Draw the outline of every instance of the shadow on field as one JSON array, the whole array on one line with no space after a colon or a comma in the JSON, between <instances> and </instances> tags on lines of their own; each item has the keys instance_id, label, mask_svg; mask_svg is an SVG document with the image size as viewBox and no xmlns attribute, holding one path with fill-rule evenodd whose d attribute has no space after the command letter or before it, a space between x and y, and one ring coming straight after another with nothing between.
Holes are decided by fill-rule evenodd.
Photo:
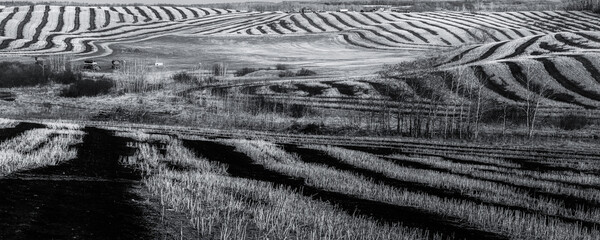
<instances>
[{"instance_id":1,"label":"shadow on field","mask_svg":"<svg viewBox=\"0 0 600 240\"><path fill-rule=\"evenodd\" d=\"M468 227L439 215L427 212L411 207L401 206L359 198L345 194L318 189L304 184L304 179L298 179L287 176L277 172L266 169L261 165L255 164L249 157L244 154L237 152L234 147L207 141L184 141L184 146L193 150L198 154L212 161L223 163L228 165L228 173L235 177L251 179L274 183L280 186L289 187L297 192L321 201L328 202L336 206L350 214L356 214L371 217L385 223L399 223L405 226L426 229L433 234L442 234L445 236L453 236L457 239L506 239L505 237L497 234L474 229Z\"/></svg>"},{"instance_id":2,"label":"shadow on field","mask_svg":"<svg viewBox=\"0 0 600 240\"><path fill-rule=\"evenodd\" d=\"M78 146L78 158L58 165L16 173L0 179L0 239L154 239L152 219L144 216L157 216L139 203L140 199L134 190L139 187L139 176L119 165L119 156L132 154L133 150L126 147L126 140L111 136L110 132L93 128L85 128L84 143Z\"/></svg>"},{"instance_id":3,"label":"shadow on field","mask_svg":"<svg viewBox=\"0 0 600 240\"><path fill-rule=\"evenodd\" d=\"M0 142L2 142L15 137L27 131L39 128L44 128L45 126L40 124L30 123L26 123L22 122L11 128L0 129Z\"/></svg>"}]
</instances>

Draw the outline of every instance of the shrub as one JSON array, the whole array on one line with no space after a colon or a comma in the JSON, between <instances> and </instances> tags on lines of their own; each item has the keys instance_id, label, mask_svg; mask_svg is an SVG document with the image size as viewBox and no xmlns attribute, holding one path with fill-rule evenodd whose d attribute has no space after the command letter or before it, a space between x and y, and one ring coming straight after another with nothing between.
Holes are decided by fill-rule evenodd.
<instances>
[{"instance_id":1,"label":"shrub","mask_svg":"<svg viewBox=\"0 0 600 240\"><path fill-rule=\"evenodd\" d=\"M296 75L297 76L312 76L316 75L316 72L313 71L308 69L303 68L297 72Z\"/></svg>"},{"instance_id":2,"label":"shrub","mask_svg":"<svg viewBox=\"0 0 600 240\"><path fill-rule=\"evenodd\" d=\"M0 62L0 88L6 88L28 86L33 86L41 84L45 84L49 82L49 77L48 75L49 71L45 71L41 66L33 64L25 64L18 62Z\"/></svg>"},{"instance_id":3,"label":"shrub","mask_svg":"<svg viewBox=\"0 0 600 240\"><path fill-rule=\"evenodd\" d=\"M274 67L276 67L276 70L287 70L288 68L288 66L284 64L278 64Z\"/></svg>"},{"instance_id":4,"label":"shrub","mask_svg":"<svg viewBox=\"0 0 600 240\"><path fill-rule=\"evenodd\" d=\"M64 71L56 73L52 73L50 77L53 81L58 83L65 84L69 84L77 82L82 80L83 77L81 72L72 72L74 71L66 70L68 71Z\"/></svg>"},{"instance_id":5,"label":"shrub","mask_svg":"<svg viewBox=\"0 0 600 240\"><path fill-rule=\"evenodd\" d=\"M579 11L586 10L591 11L596 13L600 13L600 2L596 0L563 0L563 2L565 10L575 10Z\"/></svg>"},{"instance_id":6,"label":"shrub","mask_svg":"<svg viewBox=\"0 0 600 240\"><path fill-rule=\"evenodd\" d=\"M566 130L577 130L582 129L589 124L589 119L583 116L578 116L570 114L569 115L563 116L560 118L558 124L561 129Z\"/></svg>"},{"instance_id":7,"label":"shrub","mask_svg":"<svg viewBox=\"0 0 600 240\"><path fill-rule=\"evenodd\" d=\"M214 64L212 70L214 76L225 76L227 71L227 67L226 65L222 63L217 63L219 64Z\"/></svg>"},{"instance_id":8,"label":"shrub","mask_svg":"<svg viewBox=\"0 0 600 240\"><path fill-rule=\"evenodd\" d=\"M109 79L91 80L88 79L84 80L78 81L63 89L60 96L73 98L85 96L96 96L109 93L115 84L113 80Z\"/></svg>"},{"instance_id":9,"label":"shrub","mask_svg":"<svg viewBox=\"0 0 600 240\"><path fill-rule=\"evenodd\" d=\"M293 72L289 70L284 71L279 73L279 77L294 77L296 74Z\"/></svg>"},{"instance_id":10,"label":"shrub","mask_svg":"<svg viewBox=\"0 0 600 240\"><path fill-rule=\"evenodd\" d=\"M241 77L239 76L244 76L250 73L258 71L258 69L253 68L249 68L245 67L245 68L240 69L235 72L234 75L234 76Z\"/></svg>"},{"instance_id":11,"label":"shrub","mask_svg":"<svg viewBox=\"0 0 600 240\"><path fill-rule=\"evenodd\" d=\"M173 75L172 78L175 82L184 83L198 82L198 78L195 76L184 71L182 71Z\"/></svg>"}]
</instances>

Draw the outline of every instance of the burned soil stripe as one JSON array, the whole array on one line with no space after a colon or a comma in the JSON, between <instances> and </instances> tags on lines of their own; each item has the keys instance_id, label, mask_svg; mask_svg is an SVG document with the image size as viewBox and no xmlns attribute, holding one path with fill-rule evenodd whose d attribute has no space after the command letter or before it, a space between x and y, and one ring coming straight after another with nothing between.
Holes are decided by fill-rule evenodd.
<instances>
[{"instance_id":1,"label":"burned soil stripe","mask_svg":"<svg viewBox=\"0 0 600 240\"><path fill-rule=\"evenodd\" d=\"M363 31L368 31L375 35L376 36L383 38L389 41L390 42L394 43L403 44L403 42L399 41L388 36L386 36L377 31L372 29L364 28Z\"/></svg>"},{"instance_id":2,"label":"burned soil stripe","mask_svg":"<svg viewBox=\"0 0 600 240\"><path fill-rule=\"evenodd\" d=\"M293 29L291 25L291 24L284 20L281 20L279 24L281 27L291 32L295 33L298 31L294 29ZM284 22L281 22L282 21Z\"/></svg>"},{"instance_id":3,"label":"burned soil stripe","mask_svg":"<svg viewBox=\"0 0 600 240\"><path fill-rule=\"evenodd\" d=\"M32 15L35 9L35 5L34 7L33 5L29 7L29 9L26 14L24 20L20 22L17 28L17 39L24 39L24 29L25 25L31 21Z\"/></svg>"},{"instance_id":4,"label":"burned soil stripe","mask_svg":"<svg viewBox=\"0 0 600 240\"><path fill-rule=\"evenodd\" d=\"M276 23L272 22L274 23L269 23L268 22L267 27L278 34L284 34L283 32L278 29L277 30Z\"/></svg>"},{"instance_id":5,"label":"burned soil stripe","mask_svg":"<svg viewBox=\"0 0 600 240\"><path fill-rule=\"evenodd\" d=\"M343 31L344 29L332 23L324 16L318 13L315 13L316 16L321 19L324 23L333 28L337 30L338 31Z\"/></svg>"},{"instance_id":6,"label":"burned soil stripe","mask_svg":"<svg viewBox=\"0 0 600 240\"><path fill-rule=\"evenodd\" d=\"M111 16L110 11L106 10L104 10L105 21L103 25L102 24L102 28L106 28L109 24L110 26L111 20Z\"/></svg>"},{"instance_id":7,"label":"burned soil stripe","mask_svg":"<svg viewBox=\"0 0 600 240\"><path fill-rule=\"evenodd\" d=\"M310 25L311 25L315 28L319 29L321 31L325 32L326 30L318 24L315 23L313 19L306 15L307 14L302 13L301 16L308 21Z\"/></svg>"},{"instance_id":8,"label":"burned soil stripe","mask_svg":"<svg viewBox=\"0 0 600 240\"><path fill-rule=\"evenodd\" d=\"M66 8L65 6L61 6L59 10L59 15L57 20L58 22L56 28L50 32L61 32L64 25L64 20L65 8Z\"/></svg>"},{"instance_id":9,"label":"burned soil stripe","mask_svg":"<svg viewBox=\"0 0 600 240\"><path fill-rule=\"evenodd\" d=\"M536 59L541 62L544 66L545 70L561 85L565 88L578 94L586 98L598 101L600 101L600 93L594 91L588 90L581 84L576 80L572 80L567 77L560 72L555 65L550 59L543 58Z\"/></svg>"},{"instance_id":10,"label":"burned soil stripe","mask_svg":"<svg viewBox=\"0 0 600 240\"><path fill-rule=\"evenodd\" d=\"M417 29L421 29L428 32L433 35L436 36L439 34L437 32L432 30L432 29L427 28L418 26L413 23L414 22L409 21L405 22L410 26Z\"/></svg>"},{"instance_id":11,"label":"burned soil stripe","mask_svg":"<svg viewBox=\"0 0 600 240\"><path fill-rule=\"evenodd\" d=\"M168 15L169 19L169 21L174 21L176 19L173 13L168 9L163 6L160 6L160 10L161 9ZM184 14L182 14L182 17L186 15Z\"/></svg>"},{"instance_id":12,"label":"burned soil stripe","mask_svg":"<svg viewBox=\"0 0 600 240\"><path fill-rule=\"evenodd\" d=\"M138 22L138 16L137 16L127 7L123 7L123 8L127 14L131 15L132 17L133 15L133 22L134 24Z\"/></svg>"},{"instance_id":13,"label":"burned soil stripe","mask_svg":"<svg viewBox=\"0 0 600 240\"><path fill-rule=\"evenodd\" d=\"M160 14L154 7L148 6L148 10L149 8L150 10L154 15L156 18L157 19L161 21L163 20L162 16Z\"/></svg>"},{"instance_id":14,"label":"burned soil stripe","mask_svg":"<svg viewBox=\"0 0 600 240\"><path fill-rule=\"evenodd\" d=\"M398 32L394 31L390 31L383 26L379 25L374 26L382 30L383 31L387 32L396 36L409 42L414 42L413 40L405 36Z\"/></svg>"},{"instance_id":15,"label":"burned soil stripe","mask_svg":"<svg viewBox=\"0 0 600 240\"><path fill-rule=\"evenodd\" d=\"M580 32L575 32L574 34L578 35L589 40L590 41L597 42L595 43L600 43L600 37L599 37L592 35Z\"/></svg>"},{"instance_id":16,"label":"burned soil stripe","mask_svg":"<svg viewBox=\"0 0 600 240\"><path fill-rule=\"evenodd\" d=\"M364 45L359 43L352 40L348 34L342 34L343 38L348 44L358 47L364 48L375 49L375 47Z\"/></svg>"},{"instance_id":17,"label":"burned soil stripe","mask_svg":"<svg viewBox=\"0 0 600 240\"><path fill-rule=\"evenodd\" d=\"M396 21L393 19L391 19L380 13L374 13L383 19L390 22Z\"/></svg>"},{"instance_id":18,"label":"burned soil stripe","mask_svg":"<svg viewBox=\"0 0 600 240\"><path fill-rule=\"evenodd\" d=\"M95 8L89 8L90 13L89 20L89 26L88 31L92 31L97 29L96 22L96 12Z\"/></svg>"},{"instance_id":19,"label":"burned soil stripe","mask_svg":"<svg viewBox=\"0 0 600 240\"><path fill-rule=\"evenodd\" d=\"M495 54L498 49L508 43L507 41L504 42L496 43L485 52L477 58L472 60L465 63L464 63L465 65L484 60Z\"/></svg>"},{"instance_id":20,"label":"burned soil stripe","mask_svg":"<svg viewBox=\"0 0 600 240\"><path fill-rule=\"evenodd\" d=\"M263 28L263 26L257 26L256 29L262 34L267 34L267 33Z\"/></svg>"},{"instance_id":21,"label":"burned soil stripe","mask_svg":"<svg viewBox=\"0 0 600 240\"><path fill-rule=\"evenodd\" d=\"M346 26L350 28L359 28L359 26L354 26L344 21L339 15L335 13L331 13L330 15L334 17L337 21Z\"/></svg>"},{"instance_id":22,"label":"burned soil stripe","mask_svg":"<svg viewBox=\"0 0 600 240\"><path fill-rule=\"evenodd\" d=\"M144 21L144 22L148 22L153 20L148 16L146 12L138 6L135 6L137 7L133 7L145 18Z\"/></svg>"},{"instance_id":23,"label":"burned soil stripe","mask_svg":"<svg viewBox=\"0 0 600 240\"><path fill-rule=\"evenodd\" d=\"M425 38L418 33L412 30L407 28L403 28L397 24L395 23L391 23L391 26L395 27L396 29L401 30L408 32L414 36L418 38L424 42L429 43L429 40Z\"/></svg>"},{"instance_id":24,"label":"burned soil stripe","mask_svg":"<svg viewBox=\"0 0 600 240\"><path fill-rule=\"evenodd\" d=\"M438 66L455 62L460 61L465 55L474 50L478 48L480 46L475 46L470 48L469 48L461 52L448 61L442 64L438 65Z\"/></svg>"},{"instance_id":25,"label":"burned soil stripe","mask_svg":"<svg viewBox=\"0 0 600 240\"><path fill-rule=\"evenodd\" d=\"M482 22L483 23L487 23L488 27L480 23L476 22L467 17L464 17L458 14L455 15L452 15L454 19L463 21L474 25L475 26L469 26L478 29L482 29L481 30L487 33L488 32L483 29L487 27L492 30L494 30L502 34L508 38L508 39L513 40L514 38L506 33L502 28L506 28L503 26L499 26L495 24L489 23L482 19L477 19L477 20ZM489 35L493 38L494 38L493 34L487 34ZM480 26L484 28L479 28L476 26ZM470 25L465 24L464 25L468 26ZM498 27L493 27L493 26L497 26ZM497 41L499 40L494 40Z\"/></svg>"},{"instance_id":26,"label":"burned soil stripe","mask_svg":"<svg viewBox=\"0 0 600 240\"><path fill-rule=\"evenodd\" d=\"M458 22L451 19L445 16L437 14L430 14L430 16L427 16L428 19L440 22L440 20L445 20L444 24L463 30L473 38L478 39L479 37L477 36L469 30L470 28L465 27L464 23ZM499 42L500 40L490 33L484 29L475 27L471 27L472 29L476 29L483 32L494 40L494 41Z\"/></svg>"},{"instance_id":27,"label":"burned soil stripe","mask_svg":"<svg viewBox=\"0 0 600 240\"><path fill-rule=\"evenodd\" d=\"M434 27L439 28L445 31L450 34L455 38L461 42L461 43L465 43L465 40L459 36L459 35L452 31L440 25L434 24L428 21L418 21L425 25L428 25Z\"/></svg>"},{"instance_id":28,"label":"burned soil stripe","mask_svg":"<svg viewBox=\"0 0 600 240\"><path fill-rule=\"evenodd\" d=\"M80 22L81 8L79 7L75 7L74 25L73 28L68 32L74 32L79 30L80 26Z\"/></svg>"},{"instance_id":29,"label":"burned soil stripe","mask_svg":"<svg viewBox=\"0 0 600 240\"><path fill-rule=\"evenodd\" d=\"M44 128L45 126L40 124L30 123L21 122L14 127L12 128L4 128L0 129L0 143L12 138L17 137L17 136L22 134L27 131L40 128Z\"/></svg>"},{"instance_id":30,"label":"burned soil stripe","mask_svg":"<svg viewBox=\"0 0 600 240\"><path fill-rule=\"evenodd\" d=\"M513 53L502 58L502 59L506 59L516 57L523 54L527 48L531 46L539 40L544 35L539 35L541 36L536 36L531 38L524 43L519 45L514 51Z\"/></svg>"},{"instance_id":31,"label":"burned soil stripe","mask_svg":"<svg viewBox=\"0 0 600 240\"><path fill-rule=\"evenodd\" d=\"M433 234L442 234L445 236L453 236L460 239L506 239L506 237L492 233L470 228L458 223L459 219L451 219L410 207L399 206L360 198L335 192L326 191L309 186L305 184L304 179L298 179L287 176L277 172L266 169L261 165L255 164L252 159L242 153L236 152L234 147L207 141L184 141L185 146L195 151L200 156L205 157L211 161L228 164L228 172L232 176L269 182L282 186L291 188L300 194L333 204L350 214L356 214L375 218L383 222L394 223L402 223L403 226L427 229Z\"/></svg>"},{"instance_id":32,"label":"burned soil stripe","mask_svg":"<svg viewBox=\"0 0 600 240\"><path fill-rule=\"evenodd\" d=\"M320 164L344 171L348 171L371 179L378 184L383 184L395 187L407 189L407 190L431 195L439 197L461 201L466 201L492 207L496 207L524 212L532 214L540 214L558 220L564 221L570 223L578 223L591 228L600 226L600 225L592 222L583 221L576 219L542 213L542 212L523 207L504 204L499 204L491 203L481 199L463 194L463 191L459 191L447 189L442 189L426 185L426 184L415 182L403 181L389 177L382 173L360 168L343 162L326 154L325 152L317 150L304 148L295 145L285 144L284 148L286 152L297 154L304 162ZM437 171L453 174L445 169L442 171Z\"/></svg>"},{"instance_id":33,"label":"burned soil stripe","mask_svg":"<svg viewBox=\"0 0 600 240\"><path fill-rule=\"evenodd\" d=\"M296 26L305 31L309 33L313 33L313 31L306 27L307 26L302 25L298 19L296 19L296 15L292 15L290 18L295 25Z\"/></svg>"},{"instance_id":34,"label":"burned soil stripe","mask_svg":"<svg viewBox=\"0 0 600 240\"><path fill-rule=\"evenodd\" d=\"M199 18L200 16L198 12L193 9L189 7L184 7L191 12L192 12L192 13L194 16L194 18Z\"/></svg>"},{"instance_id":35,"label":"burned soil stripe","mask_svg":"<svg viewBox=\"0 0 600 240\"><path fill-rule=\"evenodd\" d=\"M209 12L206 10L202 8L197 8L200 10L204 13L205 16L210 15L211 15L210 12Z\"/></svg>"},{"instance_id":36,"label":"burned soil stripe","mask_svg":"<svg viewBox=\"0 0 600 240\"><path fill-rule=\"evenodd\" d=\"M587 49L597 49L599 48L595 47L584 44L584 41L576 41L575 39L571 38L567 38L561 34L555 34L554 36L556 40L562 43L570 46L574 46L578 48Z\"/></svg>"},{"instance_id":37,"label":"burned soil stripe","mask_svg":"<svg viewBox=\"0 0 600 240\"><path fill-rule=\"evenodd\" d=\"M377 24L381 24L383 23L375 19L370 16L368 15L370 14L365 13L361 13L361 14L371 21Z\"/></svg>"},{"instance_id":38,"label":"burned soil stripe","mask_svg":"<svg viewBox=\"0 0 600 240\"><path fill-rule=\"evenodd\" d=\"M596 81L599 85L600 83L600 72L593 64L589 59L584 56L580 55L579 55L572 56L573 59L581 63L584 67L591 75Z\"/></svg>"},{"instance_id":39,"label":"burned soil stripe","mask_svg":"<svg viewBox=\"0 0 600 240\"><path fill-rule=\"evenodd\" d=\"M48 21L49 14L50 10L50 6L46 6L44 12L42 19L42 21L36 28L35 33L31 40L27 42L22 46L18 49L22 49L30 47L32 44L38 42L40 36L43 28L47 25Z\"/></svg>"},{"instance_id":40,"label":"burned soil stripe","mask_svg":"<svg viewBox=\"0 0 600 240\"><path fill-rule=\"evenodd\" d=\"M182 16L182 19L188 19L189 17L183 10L178 7L171 7L174 9Z\"/></svg>"},{"instance_id":41,"label":"burned soil stripe","mask_svg":"<svg viewBox=\"0 0 600 240\"><path fill-rule=\"evenodd\" d=\"M488 74L482 66L478 65L476 66L472 66L471 69L473 70L476 77L479 81L481 85L482 84L488 89L508 99L512 100L516 102L522 102L526 100L512 91L508 89L509 86L510 85L499 79L500 83L492 79L494 76Z\"/></svg>"},{"instance_id":42,"label":"burned soil stripe","mask_svg":"<svg viewBox=\"0 0 600 240\"><path fill-rule=\"evenodd\" d=\"M158 213L152 213L143 205L135 203L142 200L132 190L139 177L119 164L119 156L134 153L125 146L127 140L111 136L108 131L91 128L85 128L84 143L78 146L78 155L76 159L54 166L31 170L23 173L26 177L21 179L17 176L0 180L0 239L63 239L76 237L84 239L151 239L157 235L152 231L159 220ZM61 180L62 176L69 180L65 181Z\"/></svg>"},{"instance_id":43,"label":"burned soil stripe","mask_svg":"<svg viewBox=\"0 0 600 240\"><path fill-rule=\"evenodd\" d=\"M13 19L15 15L19 12L19 8L17 7L15 7L11 13L7 15L7 17L3 19L0 23L0 36L6 36L5 33L6 29L5 29L8 22L9 21Z\"/></svg>"},{"instance_id":44,"label":"burned soil stripe","mask_svg":"<svg viewBox=\"0 0 600 240\"><path fill-rule=\"evenodd\" d=\"M351 14L348 12L344 12L344 14L354 21L362 25L370 25L372 24L368 24L362 21L355 16Z\"/></svg>"}]
</instances>

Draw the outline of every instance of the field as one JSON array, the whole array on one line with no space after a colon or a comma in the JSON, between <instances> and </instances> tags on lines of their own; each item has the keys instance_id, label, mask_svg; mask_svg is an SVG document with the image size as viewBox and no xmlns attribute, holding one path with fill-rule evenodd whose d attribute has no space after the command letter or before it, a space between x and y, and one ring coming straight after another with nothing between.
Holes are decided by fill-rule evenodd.
<instances>
[{"instance_id":1,"label":"field","mask_svg":"<svg viewBox=\"0 0 600 240\"><path fill-rule=\"evenodd\" d=\"M225 8L244 4L194 6L144 5L11 5L0 7L0 239L513 239L599 239L600 224L600 14L585 10L561 10L485 11L481 10L396 12L390 11L250 11ZM294 8L300 2L280 5Z\"/></svg>"},{"instance_id":2,"label":"field","mask_svg":"<svg viewBox=\"0 0 600 240\"><path fill-rule=\"evenodd\" d=\"M374 239L446 239L451 236L458 239L595 239L598 233L599 153L595 145L579 144L576 148L532 146L523 147L437 143L421 144L382 138L357 138L350 142L345 138L294 136L280 137L275 134L254 135L252 139L224 135L200 129L135 125L119 126L82 125L73 123L32 123L2 120L2 176L0 182L3 238L15 238L19 233L34 238L60 238L77 235L83 237L163 236L169 238L229 238ZM70 153L60 156L38 159L45 151ZM65 194L58 203L55 197L56 188ZM28 221L26 229L15 224ZM112 231L102 231L112 226L120 226ZM32 195L39 196L33 200L25 200ZM106 211L96 217L98 211Z\"/></svg>"}]
</instances>

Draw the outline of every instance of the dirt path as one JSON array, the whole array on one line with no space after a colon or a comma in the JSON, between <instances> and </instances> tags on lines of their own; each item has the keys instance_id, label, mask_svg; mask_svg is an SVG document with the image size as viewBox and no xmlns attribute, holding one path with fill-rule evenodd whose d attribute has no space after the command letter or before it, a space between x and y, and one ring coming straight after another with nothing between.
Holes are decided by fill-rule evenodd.
<instances>
[{"instance_id":1,"label":"dirt path","mask_svg":"<svg viewBox=\"0 0 600 240\"><path fill-rule=\"evenodd\" d=\"M141 187L137 176L118 164L119 156L131 154L132 150L127 148L125 139L112 137L109 132L87 127L84 143L78 146L78 158L59 165L22 172L0 179L0 239L152 239L155 235L152 230L159 218L158 214L144 203L137 193Z\"/></svg>"}]
</instances>

